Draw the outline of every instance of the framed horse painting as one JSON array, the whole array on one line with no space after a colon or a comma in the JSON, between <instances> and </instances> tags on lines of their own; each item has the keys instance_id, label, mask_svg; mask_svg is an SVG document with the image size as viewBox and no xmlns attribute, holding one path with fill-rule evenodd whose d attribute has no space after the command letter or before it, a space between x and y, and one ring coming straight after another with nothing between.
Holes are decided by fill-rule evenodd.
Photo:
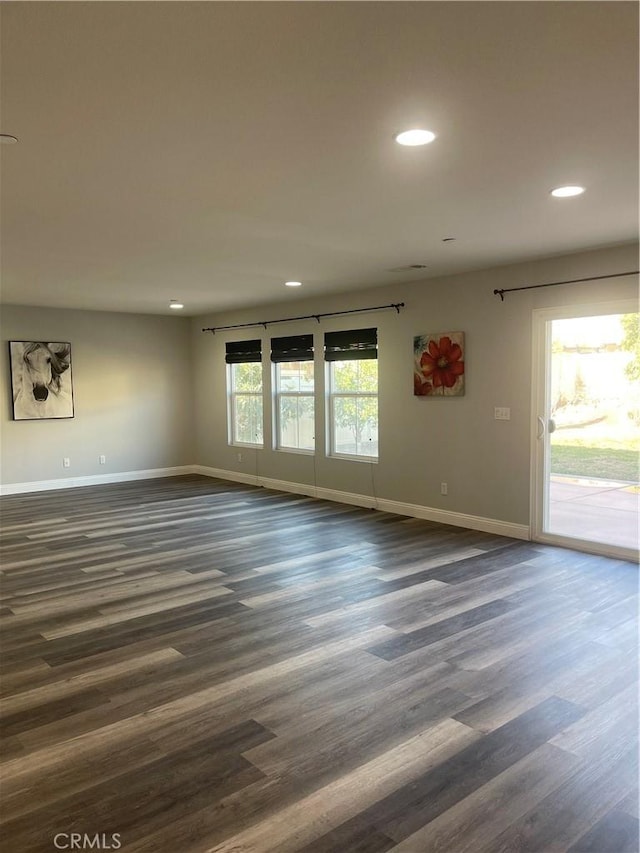
<instances>
[{"instance_id":1,"label":"framed horse painting","mask_svg":"<svg viewBox=\"0 0 640 853\"><path fill-rule=\"evenodd\" d=\"M29 420L73 418L74 414L71 357L71 344L66 342L22 341L9 341L12 386L13 420Z\"/></svg>"}]
</instances>

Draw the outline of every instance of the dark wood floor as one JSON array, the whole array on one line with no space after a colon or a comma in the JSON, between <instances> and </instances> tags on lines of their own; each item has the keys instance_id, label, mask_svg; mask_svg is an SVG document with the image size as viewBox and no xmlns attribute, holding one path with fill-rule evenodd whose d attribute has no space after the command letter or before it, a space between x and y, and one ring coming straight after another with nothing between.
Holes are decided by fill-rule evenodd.
<instances>
[{"instance_id":1,"label":"dark wood floor","mask_svg":"<svg viewBox=\"0 0 640 853\"><path fill-rule=\"evenodd\" d=\"M3 498L3 654L3 833L6 851L53 851L56 833L117 835L125 852L243 851L495 853L565 851L573 853L638 853L637 568L631 564L332 503L194 476Z\"/></svg>"}]
</instances>

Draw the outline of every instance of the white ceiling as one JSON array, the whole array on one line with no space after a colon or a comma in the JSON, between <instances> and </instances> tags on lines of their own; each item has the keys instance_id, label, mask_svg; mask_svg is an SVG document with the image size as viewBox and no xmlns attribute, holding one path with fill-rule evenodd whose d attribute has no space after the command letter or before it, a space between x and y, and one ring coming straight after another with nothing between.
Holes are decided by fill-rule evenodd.
<instances>
[{"instance_id":1,"label":"white ceiling","mask_svg":"<svg viewBox=\"0 0 640 853\"><path fill-rule=\"evenodd\" d=\"M183 300L188 314L387 284L635 240L638 233L637 3L631 2L16 3L2 3L2 132L19 136L20 144L2 147L3 302L166 314L169 298ZM416 125L434 130L438 139L426 148L403 149L392 140L396 132ZM561 201L549 197L550 188L567 183L587 186L583 197ZM422 262L429 268L415 274L391 269ZM282 282L293 277L306 283L302 291L285 289Z\"/></svg>"}]
</instances>

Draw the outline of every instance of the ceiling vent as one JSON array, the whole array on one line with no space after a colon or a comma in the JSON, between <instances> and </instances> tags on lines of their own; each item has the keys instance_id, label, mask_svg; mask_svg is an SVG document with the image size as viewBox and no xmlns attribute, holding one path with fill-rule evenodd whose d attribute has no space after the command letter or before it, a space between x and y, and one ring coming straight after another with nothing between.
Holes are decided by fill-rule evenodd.
<instances>
[{"instance_id":1,"label":"ceiling vent","mask_svg":"<svg viewBox=\"0 0 640 853\"><path fill-rule=\"evenodd\" d=\"M428 265L424 264L416 263L397 267L389 270L391 272L405 272L426 269Z\"/></svg>"}]
</instances>

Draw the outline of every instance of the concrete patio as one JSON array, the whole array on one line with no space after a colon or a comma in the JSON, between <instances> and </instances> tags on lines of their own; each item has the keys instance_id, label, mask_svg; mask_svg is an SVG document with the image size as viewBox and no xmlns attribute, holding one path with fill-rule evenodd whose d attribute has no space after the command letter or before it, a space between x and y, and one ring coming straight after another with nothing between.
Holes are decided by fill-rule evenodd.
<instances>
[{"instance_id":1,"label":"concrete patio","mask_svg":"<svg viewBox=\"0 0 640 853\"><path fill-rule=\"evenodd\" d=\"M552 475L550 485L549 524L548 533L589 540L638 550L639 544L639 525L640 487L636 484Z\"/></svg>"}]
</instances>

